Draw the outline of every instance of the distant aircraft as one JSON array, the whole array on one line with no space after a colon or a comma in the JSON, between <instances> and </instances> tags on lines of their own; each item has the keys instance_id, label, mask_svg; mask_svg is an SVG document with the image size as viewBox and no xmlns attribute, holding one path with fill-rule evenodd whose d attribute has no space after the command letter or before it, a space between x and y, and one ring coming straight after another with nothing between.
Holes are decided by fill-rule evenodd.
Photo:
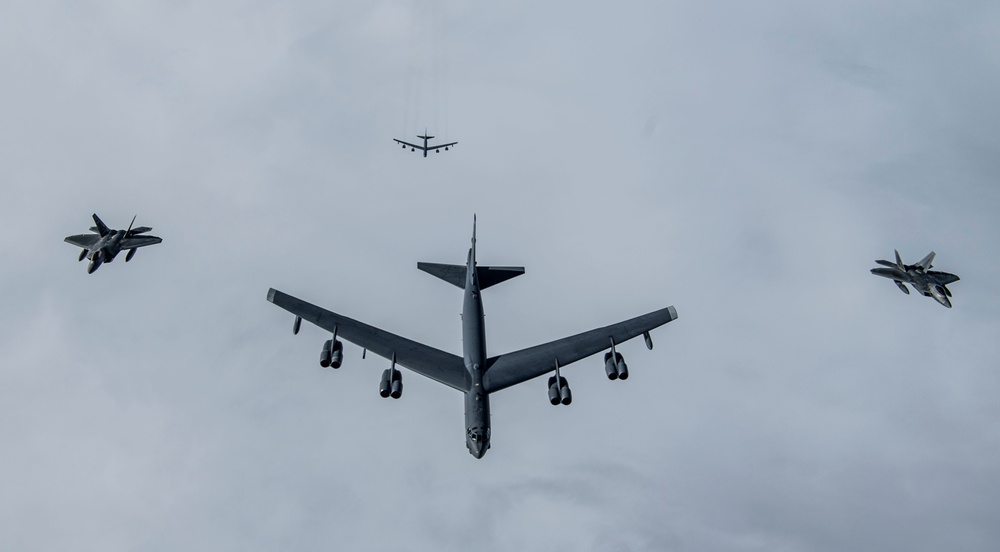
<instances>
[{"instance_id":1,"label":"distant aircraft","mask_svg":"<svg viewBox=\"0 0 1000 552\"><path fill-rule=\"evenodd\" d=\"M131 228L135 220L134 216L127 230L114 230L106 226L97 215L92 214L96 226L89 229L96 234L80 234L66 237L64 241L83 249L78 259L81 262L85 257L91 260L88 269L88 274L92 273L104 263L111 263L121 250L128 250L125 261L130 261L138 248L161 243L162 239L155 236L141 236L141 234L151 231L150 227Z\"/></svg>"},{"instance_id":2,"label":"distant aircraft","mask_svg":"<svg viewBox=\"0 0 1000 552\"><path fill-rule=\"evenodd\" d=\"M877 260L876 263L890 268L875 268L870 271L876 275L891 279L904 293L909 294L909 290L904 283L908 283L924 296L932 297L938 302L948 308L952 307L949 297L953 295L946 285L959 280L958 276L949 273L929 270L936 253L931 252L915 265L904 265L898 252L895 250L895 263L884 260Z\"/></svg>"},{"instance_id":3,"label":"distant aircraft","mask_svg":"<svg viewBox=\"0 0 1000 552\"><path fill-rule=\"evenodd\" d=\"M465 394L466 444L474 458L482 458L491 445L489 394L554 371L548 379L548 396L551 404L571 404L572 396L566 378L561 375L560 368L604 350L604 367L609 380L627 379L629 372L622 355L615 347L636 336L643 335L647 348L653 348L649 331L678 318L672 306L615 324L507 354L487 357L483 305L480 291L525 273L523 267L477 266L475 222L466 266L418 262L418 268L464 290L464 304L462 317L463 353L461 357L418 343L319 307L272 288L267 295L268 301L296 315L292 332L298 334L302 318L333 333L332 338L325 342L320 358L320 366L339 368L343 359L343 347L339 337L389 360L391 366L383 371L379 388L381 397L400 398L402 391L401 375L396 364L460 391Z\"/></svg>"},{"instance_id":4,"label":"distant aircraft","mask_svg":"<svg viewBox=\"0 0 1000 552\"><path fill-rule=\"evenodd\" d=\"M417 145L396 139L392 139L396 142L402 144L402 148L410 147L412 152L419 149L423 151L423 157L427 157L428 151L433 150L439 153L442 148L446 151L452 146L456 145L458 142L454 142L432 146L428 145L428 140L435 137L427 134L425 129L425 135L419 135L416 137L423 139L423 145Z\"/></svg>"}]
</instances>

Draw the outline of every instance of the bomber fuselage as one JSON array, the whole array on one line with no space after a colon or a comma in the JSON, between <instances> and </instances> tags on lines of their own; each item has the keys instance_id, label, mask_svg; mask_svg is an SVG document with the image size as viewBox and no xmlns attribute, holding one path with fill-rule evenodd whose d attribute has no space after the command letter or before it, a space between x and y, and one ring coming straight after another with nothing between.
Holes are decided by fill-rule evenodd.
<instances>
[{"instance_id":1,"label":"bomber fuselage","mask_svg":"<svg viewBox=\"0 0 1000 552\"><path fill-rule=\"evenodd\" d=\"M483 372L486 367L486 354L485 323L481 292L476 272L475 251L475 237L468 258L462 319L463 339L463 358L466 369L469 373L470 386L465 395L465 410L467 446L471 454L477 458L482 458L490 446L490 419L489 396L483 386Z\"/></svg>"}]
</instances>

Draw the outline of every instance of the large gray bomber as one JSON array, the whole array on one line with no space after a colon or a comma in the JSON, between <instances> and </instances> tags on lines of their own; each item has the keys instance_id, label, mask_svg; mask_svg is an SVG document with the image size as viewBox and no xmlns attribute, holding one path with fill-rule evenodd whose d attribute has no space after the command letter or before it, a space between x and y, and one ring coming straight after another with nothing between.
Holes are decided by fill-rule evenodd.
<instances>
[{"instance_id":1,"label":"large gray bomber","mask_svg":"<svg viewBox=\"0 0 1000 552\"><path fill-rule=\"evenodd\" d=\"M320 366L338 368L343 360L343 347L339 337L389 360L390 367L383 371L379 391L382 397L400 398L402 391L402 379L396 364L462 392L465 396L466 440L468 450L477 459L482 458L491 445L489 394L554 371L548 382L548 396L552 405L569 405L572 397L566 378L561 375L560 368L604 350L605 373L611 380L628 378L628 368L615 346L643 334L647 348L653 348L649 331L678 318L672 306L615 324L511 353L487 357L484 316L481 291L524 273L523 267L501 267L477 266L475 224L466 266L418 262L418 268L464 290L464 302L462 318L463 353L461 357L418 343L319 307L271 288L267 300L297 316L292 331L298 333L302 318L333 333L333 337L325 342L320 359Z\"/></svg>"},{"instance_id":2,"label":"large gray bomber","mask_svg":"<svg viewBox=\"0 0 1000 552\"><path fill-rule=\"evenodd\" d=\"M958 276L944 272L930 270L935 255L933 251L916 264L912 265L904 265L899 253L895 250L895 262L877 259L876 263L889 268L875 268L870 271L876 275L891 279L905 293L909 295L909 291L905 284L908 283L924 296L933 297L937 302L950 309L952 305L949 299L952 295L947 285L959 280Z\"/></svg>"},{"instance_id":3,"label":"large gray bomber","mask_svg":"<svg viewBox=\"0 0 1000 552\"><path fill-rule=\"evenodd\" d=\"M124 261L128 262L132 259L138 248L161 243L162 239L156 236L140 235L153 230L149 227L143 227L131 228L135 220L134 216L127 230L109 229L97 215L93 214L94 226L89 229L94 233L68 236L63 241L82 248L78 261L82 261L85 257L91 260L88 267L88 273L94 273L104 262L111 263L122 250L129 250Z\"/></svg>"}]
</instances>

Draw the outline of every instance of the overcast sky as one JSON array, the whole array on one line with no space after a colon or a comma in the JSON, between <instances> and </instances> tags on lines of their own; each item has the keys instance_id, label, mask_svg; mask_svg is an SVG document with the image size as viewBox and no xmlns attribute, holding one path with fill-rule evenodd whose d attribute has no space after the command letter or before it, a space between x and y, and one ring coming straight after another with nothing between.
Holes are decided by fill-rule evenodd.
<instances>
[{"instance_id":1,"label":"overcast sky","mask_svg":"<svg viewBox=\"0 0 1000 552\"><path fill-rule=\"evenodd\" d=\"M1000 103L1000 9L995 2L857 1L835 2L558 2L358 1L57 2L0 2L0 287L0 549L108 551L420 550L547 551L993 551L1000 540ZM381 400L376 387L387 362L347 344L344 368L322 370L316 362L326 333L310 325L293 337L291 315L264 301L269 286L455 354L460 352L460 291L415 269L416 261L462 263L475 213L479 214L479 263L526 266L526 275L484 292L489 352L500 354L673 305L681 318L653 332L654 351L633 340L621 347L633 374L626 382L607 382L599 356L565 368L575 399L569 408L548 405L544 378L493 395L493 448L478 462L465 449L462 396L408 371L401 401ZM165 241L89 274L63 237L85 231L95 211L111 226L148 225ZM867 272L895 249L910 263L936 250L935 269L957 273L951 310ZM426 130L460 145L424 159L391 143Z\"/></svg>"}]
</instances>

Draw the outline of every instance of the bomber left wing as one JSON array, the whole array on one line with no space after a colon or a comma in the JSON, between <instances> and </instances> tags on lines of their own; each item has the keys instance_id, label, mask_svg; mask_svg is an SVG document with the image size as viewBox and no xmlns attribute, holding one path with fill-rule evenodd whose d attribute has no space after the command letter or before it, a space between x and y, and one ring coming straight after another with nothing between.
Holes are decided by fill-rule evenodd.
<instances>
[{"instance_id":1,"label":"bomber left wing","mask_svg":"<svg viewBox=\"0 0 1000 552\"><path fill-rule=\"evenodd\" d=\"M675 307L672 306L618 323L522 350L489 358L483 379L486 392L498 391L553 371L557 363L561 367L582 359L611 347L612 341L617 345L676 319L677 313Z\"/></svg>"},{"instance_id":2,"label":"bomber left wing","mask_svg":"<svg viewBox=\"0 0 1000 552\"><path fill-rule=\"evenodd\" d=\"M392 359L394 354L398 364L415 372L463 392L468 389L467 372L462 358L416 342L327 310L271 288L268 293L267 300L301 318L331 332L336 332L337 336L387 359Z\"/></svg>"}]
</instances>

